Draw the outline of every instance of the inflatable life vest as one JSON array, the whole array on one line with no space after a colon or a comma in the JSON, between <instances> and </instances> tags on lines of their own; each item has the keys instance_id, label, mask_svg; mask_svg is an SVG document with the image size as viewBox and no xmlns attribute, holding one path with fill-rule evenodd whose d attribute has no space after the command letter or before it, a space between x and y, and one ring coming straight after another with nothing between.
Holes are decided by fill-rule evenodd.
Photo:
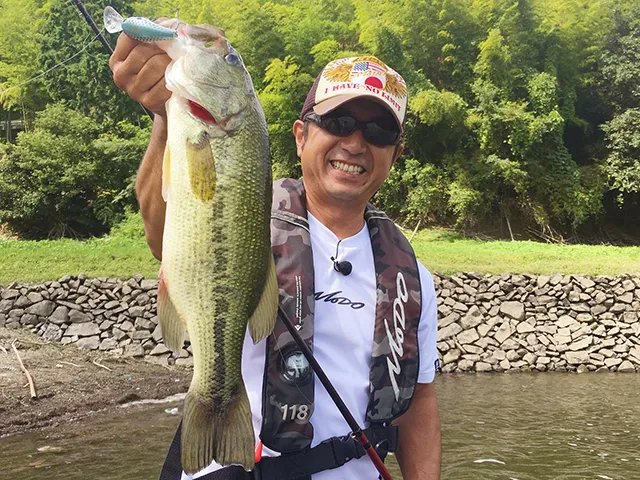
<instances>
[{"instance_id":1,"label":"inflatable life vest","mask_svg":"<svg viewBox=\"0 0 640 480\"><path fill-rule=\"evenodd\" d=\"M369 205L365 212L374 258L377 288L374 338L370 372L369 398L366 416L371 425L385 425L406 412L412 399L418 378L419 364L417 334L421 310L421 291L417 261L412 248L406 238L386 215ZM309 420L313 412L314 385L312 371L280 318L273 333L267 340L265 371L263 390L263 422L260 436L263 444L272 449L284 453L299 451L309 447L313 438L313 427ZM279 287L281 305L308 346L313 350L314 292L314 272L303 182L285 178L274 183L274 197L272 207L271 236Z\"/></svg>"}]
</instances>

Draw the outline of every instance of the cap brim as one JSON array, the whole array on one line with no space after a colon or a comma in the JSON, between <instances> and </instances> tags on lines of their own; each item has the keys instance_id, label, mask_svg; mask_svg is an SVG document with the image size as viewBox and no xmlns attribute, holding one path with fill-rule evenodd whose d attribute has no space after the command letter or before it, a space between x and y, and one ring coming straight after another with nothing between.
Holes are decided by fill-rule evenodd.
<instances>
[{"instance_id":1,"label":"cap brim","mask_svg":"<svg viewBox=\"0 0 640 480\"><path fill-rule=\"evenodd\" d=\"M340 106L348 102L357 98L365 98L374 101L382 106L391 113L397 124L400 132L403 132L403 126L396 113L390 106L378 97L376 95L363 93L358 93L338 95L320 102L313 107L314 112L319 115L324 115L334 110Z\"/></svg>"}]
</instances>

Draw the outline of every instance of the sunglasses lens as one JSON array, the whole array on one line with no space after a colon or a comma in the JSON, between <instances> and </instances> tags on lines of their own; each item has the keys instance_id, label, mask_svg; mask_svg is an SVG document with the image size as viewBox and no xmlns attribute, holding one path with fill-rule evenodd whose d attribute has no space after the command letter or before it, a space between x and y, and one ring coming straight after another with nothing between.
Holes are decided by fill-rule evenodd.
<instances>
[{"instance_id":1,"label":"sunglasses lens","mask_svg":"<svg viewBox=\"0 0 640 480\"><path fill-rule=\"evenodd\" d=\"M338 136L346 136L352 134L358 127L363 132L363 136L366 141L372 144L382 146L396 145L400 138L400 132L393 126L385 124L381 125L375 121L369 122L361 122L349 115L341 115L323 116L309 117L314 121L331 134Z\"/></svg>"},{"instance_id":2,"label":"sunglasses lens","mask_svg":"<svg viewBox=\"0 0 640 480\"><path fill-rule=\"evenodd\" d=\"M385 146L394 145L398 142L400 135L398 131L384 128L374 122L366 123L363 129L363 135L366 141L373 144Z\"/></svg>"},{"instance_id":3,"label":"sunglasses lens","mask_svg":"<svg viewBox=\"0 0 640 480\"><path fill-rule=\"evenodd\" d=\"M351 134L355 129L356 125L356 121L353 117L347 116L341 116L337 117L322 117L322 127L331 133L335 135L343 136Z\"/></svg>"}]
</instances>

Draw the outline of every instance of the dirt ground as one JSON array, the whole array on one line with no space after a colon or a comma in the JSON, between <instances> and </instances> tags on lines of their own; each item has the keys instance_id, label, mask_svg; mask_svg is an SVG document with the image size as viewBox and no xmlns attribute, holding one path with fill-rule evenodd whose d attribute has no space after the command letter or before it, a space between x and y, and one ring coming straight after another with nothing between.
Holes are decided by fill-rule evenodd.
<instances>
[{"instance_id":1,"label":"dirt ground","mask_svg":"<svg viewBox=\"0 0 640 480\"><path fill-rule=\"evenodd\" d=\"M192 371L176 367L165 367L140 360L116 358L103 353L84 350L72 344L64 346L56 342L48 342L27 331L0 328L0 436L17 433L79 419L97 411L112 408L127 402L144 399L160 399L174 394L186 392L192 375ZM21 359L34 381L37 398L31 398L27 379L21 368L12 346L14 340Z\"/></svg>"}]
</instances>

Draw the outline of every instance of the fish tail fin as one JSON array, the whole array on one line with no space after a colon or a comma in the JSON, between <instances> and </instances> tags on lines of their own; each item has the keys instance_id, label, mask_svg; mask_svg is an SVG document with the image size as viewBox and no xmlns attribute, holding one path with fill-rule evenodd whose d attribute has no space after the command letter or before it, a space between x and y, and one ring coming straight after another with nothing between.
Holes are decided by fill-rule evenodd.
<instances>
[{"instance_id":1,"label":"fish tail fin","mask_svg":"<svg viewBox=\"0 0 640 480\"><path fill-rule=\"evenodd\" d=\"M255 310L249 320L248 325L250 334L255 344L269 335L272 331L276 322L279 297L279 290L273 256L269 250L268 261L268 269L265 283L261 297Z\"/></svg>"},{"instance_id":2,"label":"fish tail fin","mask_svg":"<svg viewBox=\"0 0 640 480\"><path fill-rule=\"evenodd\" d=\"M207 467L214 460L221 465L225 466L233 464L241 465L248 471L254 468L254 452L255 440L250 406L245 387L241 385L236 399L222 411L216 411L215 401L194 392L188 392L185 401L181 443L182 455L182 464L184 471L190 474L197 472Z\"/></svg>"}]
</instances>

